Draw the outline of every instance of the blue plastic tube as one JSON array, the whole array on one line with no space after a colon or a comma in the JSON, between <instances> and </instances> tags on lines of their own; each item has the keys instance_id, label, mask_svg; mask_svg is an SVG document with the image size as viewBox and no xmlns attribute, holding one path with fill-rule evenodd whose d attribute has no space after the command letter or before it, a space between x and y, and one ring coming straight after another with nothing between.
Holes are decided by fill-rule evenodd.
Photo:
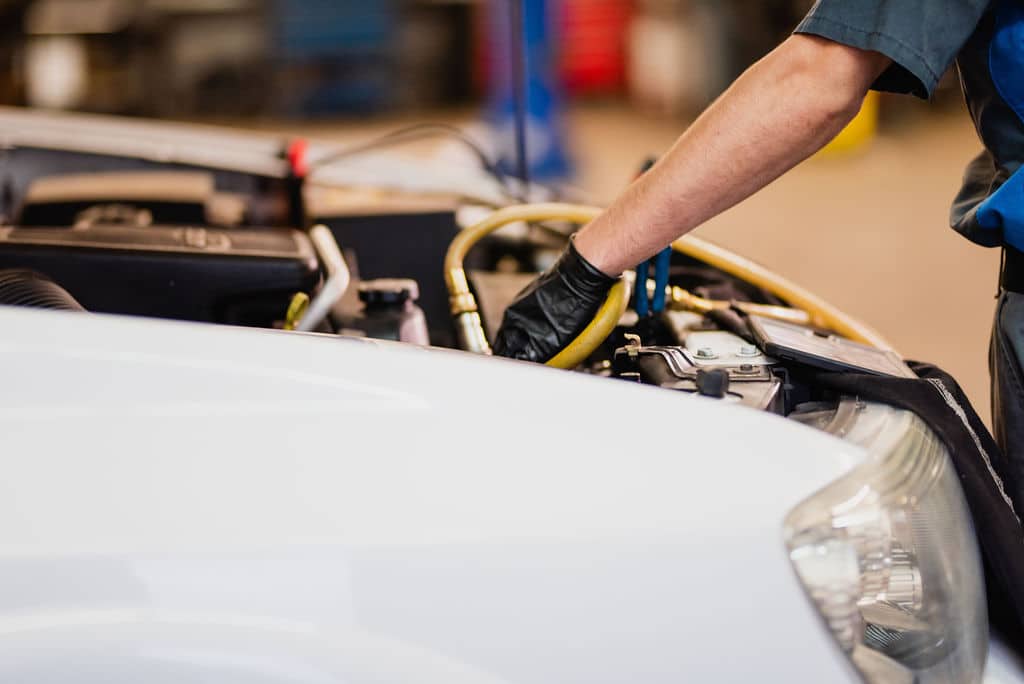
<instances>
[{"instance_id":1,"label":"blue plastic tube","mask_svg":"<svg viewBox=\"0 0 1024 684\"><path fill-rule=\"evenodd\" d=\"M655 281L656 285L653 300L652 308L654 313L659 313L665 310L666 304L666 291L669 283L669 279L671 263L672 249L667 248L657 255L655 269Z\"/></svg>"}]
</instances>

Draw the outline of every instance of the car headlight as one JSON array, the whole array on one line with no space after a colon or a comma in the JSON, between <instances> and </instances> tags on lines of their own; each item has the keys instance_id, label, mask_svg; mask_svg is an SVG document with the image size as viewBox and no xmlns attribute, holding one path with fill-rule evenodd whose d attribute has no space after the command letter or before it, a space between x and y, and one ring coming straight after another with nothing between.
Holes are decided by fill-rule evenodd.
<instances>
[{"instance_id":1,"label":"car headlight","mask_svg":"<svg viewBox=\"0 0 1024 684\"><path fill-rule=\"evenodd\" d=\"M980 682L987 654L988 624L980 557L970 514L948 453L933 432L913 414L904 414L905 429L896 445L872 456L845 476L798 506L785 520L785 539L797 574L833 635L866 682L901 682L925 684L936 682Z\"/></svg>"}]
</instances>

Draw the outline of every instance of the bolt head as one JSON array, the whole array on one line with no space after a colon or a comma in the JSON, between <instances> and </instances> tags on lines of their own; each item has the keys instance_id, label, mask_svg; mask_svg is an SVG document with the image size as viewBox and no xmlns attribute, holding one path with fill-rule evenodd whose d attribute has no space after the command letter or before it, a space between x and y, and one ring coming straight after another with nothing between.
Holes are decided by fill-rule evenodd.
<instances>
[{"instance_id":1,"label":"bolt head","mask_svg":"<svg viewBox=\"0 0 1024 684\"><path fill-rule=\"evenodd\" d=\"M696 352L696 356L701 359L714 359L718 356L712 348L708 347L701 347Z\"/></svg>"}]
</instances>

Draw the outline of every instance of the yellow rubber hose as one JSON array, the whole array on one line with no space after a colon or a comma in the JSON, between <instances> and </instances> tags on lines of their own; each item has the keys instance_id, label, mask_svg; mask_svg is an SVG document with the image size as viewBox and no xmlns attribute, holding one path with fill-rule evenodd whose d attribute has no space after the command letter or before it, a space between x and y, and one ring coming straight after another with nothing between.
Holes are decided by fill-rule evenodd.
<instances>
[{"instance_id":1,"label":"yellow rubber hose","mask_svg":"<svg viewBox=\"0 0 1024 684\"><path fill-rule=\"evenodd\" d=\"M837 333L852 340L890 351L893 347L876 331L821 299L817 296L752 261L702 239L688 234L671 245L677 251L767 291L783 300L791 306L805 311L810 315L812 324Z\"/></svg>"},{"instance_id":2,"label":"yellow rubber hose","mask_svg":"<svg viewBox=\"0 0 1024 684\"><path fill-rule=\"evenodd\" d=\"M572 369L580 365L611 335L627 308L629 300L629 289L625 281L619 280L614 286L592 321L576 339L546 364L555 368Z\"/></svg>"},{"instance_id":3,"label":"yellow rubber hose","mask_svg":"<svg viewBox=\"0 0 1024 684\"><path fill-rule=\"evenodd\" d=\"M480 239L513 222L564 221L580 224L589 223L604 211L597 207L556 203L504 207L461 232L451 244L445 260L445 276L450 295L451 311L456 323L463 349L483 353L490 353L475 299L470 291L463 265L466 254ZM809 315L812 324L835 332L850 339L884 349L892 349L891 345L877 332L804 289L748 259L694 236L685 236L672 244L675 250L769 292ZM593 352L616 326L629 301L628 287L622 282L611 290L609 297L587 329L547 365L561 368L573 368Z\"/></svg>"},{"instance_id":4,"label":"yellow rubber hose","mask_svg":"<svg viewBox=\"0 0 1024 684\"><path fill-rule=\"evenodd\" d=\"M470 290L463 265L469 250L483 238L510 223L544 221L565 221L580 224L588 223L601 214L602 209L579 205L550 203L509 207L498 210L476 224L463 230L450 245L445 261L445 277L450 296L451 312L454 318L461 345L465 350L490 354L490 348L483 329L476 301ZM579 365L611 334L628 305L629 292L624 280L614 286L592 321L574 341L546 364L552 367L570 369Z\"/></svg>"}]
</instances>

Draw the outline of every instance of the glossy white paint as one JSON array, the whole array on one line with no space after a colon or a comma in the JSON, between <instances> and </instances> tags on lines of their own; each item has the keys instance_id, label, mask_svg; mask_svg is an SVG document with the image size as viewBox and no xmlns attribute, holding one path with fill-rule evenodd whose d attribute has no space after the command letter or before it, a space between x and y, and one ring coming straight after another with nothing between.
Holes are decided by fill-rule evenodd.
<instances>
[{"instance_id":1,"label":"glossy white paint","mask_svg":"<svg viewBox=\"0 0 1024 684\"><path fill-rule=\"evenodd\" d=\"M780 522L791 507L859 460L859 449L791 422L736 407L621 383L458 353L268 331L0 308L0 659L0 681L410 682L508 682L855 681L798 586L781 543Z\"/></svg>"}]
</instances>

